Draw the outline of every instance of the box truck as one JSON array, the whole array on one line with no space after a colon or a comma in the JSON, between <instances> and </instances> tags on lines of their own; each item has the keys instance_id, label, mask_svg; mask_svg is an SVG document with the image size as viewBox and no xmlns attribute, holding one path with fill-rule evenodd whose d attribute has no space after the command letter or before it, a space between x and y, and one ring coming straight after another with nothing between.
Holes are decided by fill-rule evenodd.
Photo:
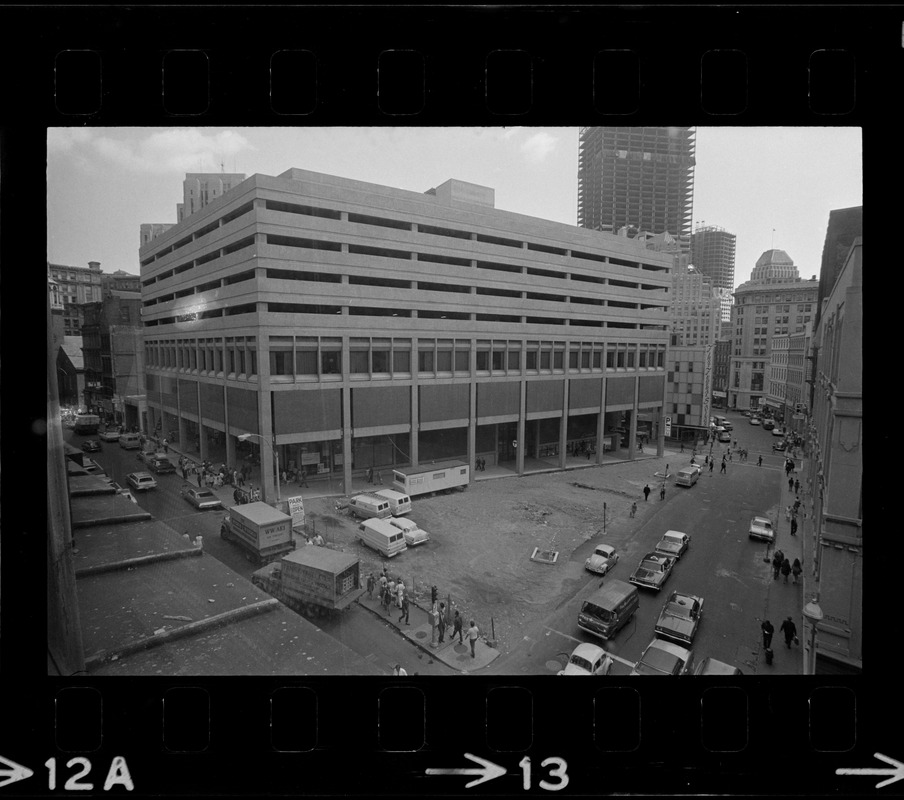
<instances>
[{"instance_id":1,"label":"box truck","mask_svg":"<svg viewBox=\"0 0 904 800\"><path fill-rule=\"evenodd\" d=\"M276 560L296 549L292 533L292 518L263 502L255 502L230 508L222 522L220 534L222 539L236 544L244 550L248 560L260 564L265 564Z\"/></svg>"}]
</instances>

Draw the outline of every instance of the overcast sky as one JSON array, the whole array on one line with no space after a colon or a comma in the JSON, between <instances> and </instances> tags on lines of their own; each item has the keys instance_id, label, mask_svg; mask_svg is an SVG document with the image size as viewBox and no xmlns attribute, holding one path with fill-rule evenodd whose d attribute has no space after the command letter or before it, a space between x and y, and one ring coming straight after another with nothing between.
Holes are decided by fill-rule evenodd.
<instances>
[{"instance_id":1,"label":"overcast sky","mask_svg":"<svg viewBox=\"0 0 904 800\"><path fill-rule=\"evenodd\" d=\"M422 192L452 177L495 189L496 208L577 225L578 128L361 128L55 128L48 132L48 261L85 267L88 261L99 261L105 273L121 269L138 275L139 226L143 223L174 223L185 172L230 172L275 175L293 167ZM724 128L697 128L693 221L724 228L737 236L735 286L747 280L758 257L772 246L787 251L805 279L818 274L828 217L831 209L862 205L862 136L859 128Z\"/></svg>"}]
</instances>

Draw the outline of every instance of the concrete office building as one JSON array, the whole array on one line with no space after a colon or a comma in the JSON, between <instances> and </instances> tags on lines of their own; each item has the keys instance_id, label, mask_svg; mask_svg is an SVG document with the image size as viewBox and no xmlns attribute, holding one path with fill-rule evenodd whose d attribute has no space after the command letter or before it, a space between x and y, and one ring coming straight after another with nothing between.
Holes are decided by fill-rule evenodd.
<instances>
[{"instance_id":1,"label":"concrete office building","mask_svg":"<svg viewBox=\"0 0 904 800\"><path fill-rule=\"evenodd\" d=\"M177 205L176 220L180 222L200 210L246 179L246 174L230 173L188 173L183 183L183 202Z\"/></svg>"},{"instance_id":2,"label":"concrete office building","mask_svg":"<svg viewBox=\"0 0 904 800\"><path fill-rule=\"evenodd\" d=\"M772 337L802 332L806 324L814 318L818 286L815 276L809 280L801 280L796 266L784 251L773 249L763 253L752 271L750 280L737 288L734 294L731 369L729 384L729 408L741 409L756 408L769 404L775 409L780 407L778 401L768 401L767 370L771 357Z\"/></svg>"},{"instance_id":3,"label":"concrete office building","mask_svg":"<svg viewBox=\"0 0 904 800\"><path fill-rule=\"evenodd\" d=\"M695 127L603 127L580 128L578 180L578 223L581 227L612 233L625 228L657 234L668 232L678 240L680 253L689 253L692 217L695 159Z\"/></svg>"},{"instance_id":4,"label":"concrete office building","mask_svg":"<svg viewBox=\"0 0 904 800\"><path fill-rule=\"evenodd\" d=\"M805 571L804 600L816 597L824 617L816 629L816 672L860 673L863 659L863 493L863 415L862 388L863 370L862 239L856 238L840 268L829 272L834 278L831 287L823 287L824 302L813 338L816 352L812 410L808 431L809 476L812 482L806 492L811 505L814 537Z\"/></svg>"},{"instance_id":5,"label":"concrete office building","mask_svg":"<svg viewBox=\"0 0 904 800\"><path fill-rule=\"evenodd\" d=\"M648 251L633 240L494 209L494 190L453 179L423 194L295 169L274 177L256 174L150 241L140 250L149 424L175 434L187 450L196 447L201 457L237 463L237 436L247 432L261 437L264 497L274 484L270 448L277 448L281 468L304 468L309 475L326 475L350 487L352 471L479 456L522 473L525 459L553 453L562 466L571 442L592 440L597 456L633 458L639 429L659 440L665 373L671 257Z\"/></svg>"},{"instance_id":6,"label":"concrete office building","mask_svg":"<svg viewBox=\"0 0 904 800\"><path fill-rule=\"evenodd\" d=\"M720 294L722 300L721 319L729 321L732 302L731 293L734 288L736 236L721 227L700 223L695 228L691 238L691 262L699 272L711 278L714 287L723 290Z\"/></svg>"}]
</instances>

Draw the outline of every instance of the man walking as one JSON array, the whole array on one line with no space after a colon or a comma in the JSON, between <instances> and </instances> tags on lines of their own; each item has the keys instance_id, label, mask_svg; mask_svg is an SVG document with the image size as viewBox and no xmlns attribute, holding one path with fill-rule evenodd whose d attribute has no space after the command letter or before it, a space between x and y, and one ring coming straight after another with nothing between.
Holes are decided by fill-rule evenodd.
<instances>
[{"instance_id":1,"label":"man walking","mask_svg":"<svg viewBox=\"0 0 904 800\"><path fill-rule=\"evenodd\" d=\"M630 517L633 518L635 517L637 506L636 502L633 502L630 511Z\"/></svg>"},{"instance_id":2,"label":"man walking","mask_svg":"<svg viewBox=\"0 0 904 800\"><path fill-rule=\"evenodd\" d=\"M402 597L401 606L402 613L399 618L400 624L403 618L404 618L406 626L410 624L409 619L409 601L407 595Z\"/></svg>"},{"instance_id":3,"label":"man walking","mask_svg":"<svg viewBox=\"0 0 904 800\"><path fill-rule=\"evenodd\" d=\"M792 641L796 638L797 633L795 624L791 616L789 616L783 622L779 629L783 632L787 648L790 649Z\"/></svg>"},{"instance_id":4,"label":"man walking","mask_svg":"<svg viewBox=\"0 0 904 800\"><path fill-rule=\"evenodd\" d=\"M709 472L712 473L714 468L714 459L710 459L709 464Z\"/></svg>"},{"instance_id":5,"label":"man walking","mask_svg":"<svg viewBox=\"0 0 904 800\"><path fill-rule=\"evenodd\" d=\"M788 582L788 577L791 572L791 564L788 558L784 558L781 567L781 572L784 578L784 583L787 584Z\"/></svg>"},{"instance_id":6,"label":"man walking","mask_svg":"<svg viewBox=\"0 0 904 800\"><path fill-rule=\"evenodd\" d=\"M797 531L798 525L796 518L792 518L790 525L790 535L795 536Z\"/></svg>"},{"instance_id":7,"label":"man walking","mask_svg":"<svg viewBox=\"0 0 904 800\"><path fill-rule=\"evenodd\" d=\"M795 479L794 481L794 485L793 486L795 494L799 493L800 486L799 479Z\"/></svg>"},{"instance_id":8,"label":"man walking","mask_svg":"<svg viewBox=\"0 0 904 800\"><path fill-rule=\"evenodd\" d=\"M373 591L375 587L375 579L373 573L374 572L370 572L367 578L367 589L370 600L373 596Z\"/></svg>"},{"instance_id":9,"label":"man walking","mask_svg":"<svg viewBox=\"0 0 904 800\"><path fill-rule=\"evenodd\" d=\"M446 627L445 610L445 603L441 602L440 601L438 613L439 617L437 622L438 632L438 642L443 644Z\"/></svg>"},{"instance_id":10,"label":"man walking","mask_svg":"<svg viewBox=\"0 0 904 800\"><path fill-rule=\"evenodd\" d=\"M772 562L773 569L774 573L774 580L777 580L783 561L784 556L781 550L776 550L773 557Z\"/></svg>"},{"instance_id":11,"label":"man walking","mask_svg":"<svg viewBox=\"0 0 904 800\"><path fill-rule=\"evenodd\" d=\"M727 474L727 463L723 457L723 460L721 464L720 473L723 474Z\"/></svg>"},{"instance_id":12,"label":"man walking","mask_svg":"<svg viewBox=\"0 0 904 800\"><path fill-rule=\"evenodd\" d=\"M760 467L762 466L762 457L761 455L758 457L757 466Z\"/></svg>"},{"instance_id":13,"label":"man walking","mask_svg":"<svg viewBox=\"0 0 904 800\"><path fill-rule=\"evenodd\" d=\"M645 501L647 501L651 490L648 484L646 486L645 484L643 491L645 499Z\"/></svg>"},{"instance_id":14,"label":"man walking","mask_svg":"<svg viewBox=\"0 0 904 800\"><path fill-rule=\"evenodd\" d=\"M470 620L470 626L467 632L470 644L471 652L471 657L475 659L475 648L476 642L480 634L474 620Z\"/></svg>"},{"instance_id":15,"label":"man walking","mask_svg":"<svg viewBox=\"0 0 904 800\"><path fill-rule=\"evenodd\" d=\"M768 649L771 647L771 643L774 632L774 627L769 620L764 620L761 625L763 637L763 643L764 649Z\"/></svg>"},{"instance_id":16,"label":"man walking","mask_svg":"<svg viewBox=\"0 0 904 800\"><path fill-rule=\"evenodd\" d=\"M793 491L794 482L794 477L789 475L788 481L789 491Z\"/></svg>"},{"instance_id":17,"label":"man walking","mask_svg":"<svg viewBox=\"0 0 904 800\"><path fill-rule=\"evenodd\" d=\"M458 635L460 644L463 644L463 633L462 629L463 625L463 621L458 610L456 609L452 623L453 625L453 631L450 637L450 641L454 641L455 636Z\"/></svg>"},{"instance_id":18,"label":"man walking","mask_svg":"<svg viewBox=\"0 0 904 800\"><path fill-rule=\"evenodd\" d=\"M660 497L661 501L663 501L666 493L665 486L664 482L661 486L660 491Z\"/></svg>"}]
</instances>

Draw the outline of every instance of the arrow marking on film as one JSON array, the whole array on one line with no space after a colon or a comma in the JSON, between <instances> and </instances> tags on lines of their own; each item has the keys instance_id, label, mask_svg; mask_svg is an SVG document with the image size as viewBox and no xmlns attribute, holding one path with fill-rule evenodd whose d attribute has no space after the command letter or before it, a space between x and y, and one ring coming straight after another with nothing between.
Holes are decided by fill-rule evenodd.
<instances>
[{"instance_id":1,"label":"arrow marking on film","mask_svg":"<svg viewBox=\"0 0 904 800\"><path fill-rule=\"evenodd\" d=\"M450 769L434 768L429 768L425 771L427 775L480 775L481 777L466 784L464 788L471 788L479 784L493 779L505 774L506 769L490 761L481 758L469 753L464 753L465 757L481 765L479 768L454 768Z\"/></svg>"},{"instance_id":2,"label":"arrow marking on film","mask_svg":"<svg viewBox=\"0 0 904 800\"><path fill-rule=\"evenodd\" d=\"M874 757L892 765L894 769L882 768L844 768L836 769L836 775L889 775L894 776L877 784L876 789L881 788L904 778L904 763L895 760L880 753L875 753Z\"/></svg>"},{"instance_id":3,"label":"arrow marking on film","mask_svg":"<svg viewBox=\"0 0 904 800\"><path fill-rule=\"evenodd\" d=\"M0 787L29 778L33 775L33 771L26 767L10 760L0 756L0 767L8 767L11 769L6 769L0 768Z\"/></svg>"}]
</instances>

